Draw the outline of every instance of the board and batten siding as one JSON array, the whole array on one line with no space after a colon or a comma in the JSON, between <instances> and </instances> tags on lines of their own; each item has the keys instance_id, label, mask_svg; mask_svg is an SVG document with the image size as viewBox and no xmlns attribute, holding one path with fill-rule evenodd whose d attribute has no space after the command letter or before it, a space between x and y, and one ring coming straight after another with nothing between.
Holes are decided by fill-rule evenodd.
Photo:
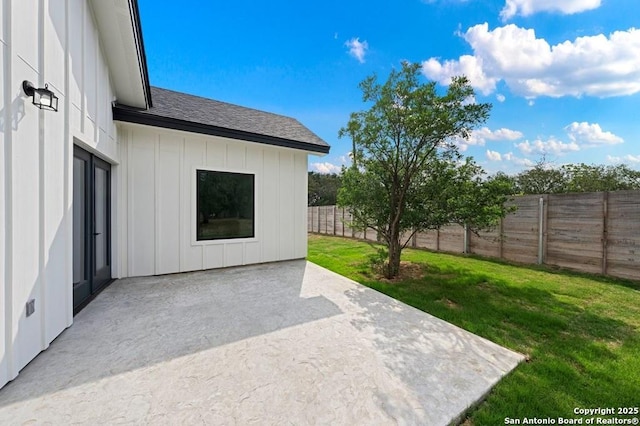
<instances>
[{"instance_id":1,"label":"board and batten siding","mask_svg":"<svg viewBox=\"0 0 640 426\"><path fill-rule=\"evenodd\" d=\"M200 135L133 124L119 123L121 178L119 183L121 224L119 239L123 242L119 254L121 277L155 275L301 258L307 255L307 152L213 136ZM196 241L196 169L205 169L255 174L255 237L233 240Z\"/></svg>"},{"instance_id":2,"label":"board and batten siding","mask_svg":"<svg viewBox=\"0 0 640 426\"><path fill-rule=\"evenodd\" d=\"M2 141L0 152L0 318L0 387L10 380L72 322L72 185L73 143L78 144L112 162L117 162L117 133L112 119L111 104L113 93L106 61L101 52L100 43L91 8L85 0L3 0L0 9L0 69L2 76L0 87L0 137ZM30 80L37 88L48 84L59 98L59 111L40 111L22 91L22 80ZM35 299L35 313L26 318L25 305L31 299Z\"/></svg>"}]
</instances>

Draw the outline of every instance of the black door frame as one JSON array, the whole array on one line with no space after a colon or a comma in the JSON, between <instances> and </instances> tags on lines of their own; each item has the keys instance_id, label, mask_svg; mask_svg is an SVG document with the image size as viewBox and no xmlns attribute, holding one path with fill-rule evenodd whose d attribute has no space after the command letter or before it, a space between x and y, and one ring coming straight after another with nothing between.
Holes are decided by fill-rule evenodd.
<instances>
[{"instance_id":1,"label":"black door frame","mask_svg":"<svg viewBox=\"0 0 640 426\"><path fill-rule=\"evenodd\" d=\"M84 198L85 202L82 211L84 215L84 237L82 244L84 267L84 279L73 284L73 315L77 314L81 310L109 284L113 281L111 277L111 173L110 164L74 144L74 157L85 162L84 175ZM106 266L100 271L96 271L96 236L100 234L96 232L96 168L106 171L106 182L104 206L105 211L106 255ZM73 247L74 251L81 248Z\"/></svg>"}]
</instances>

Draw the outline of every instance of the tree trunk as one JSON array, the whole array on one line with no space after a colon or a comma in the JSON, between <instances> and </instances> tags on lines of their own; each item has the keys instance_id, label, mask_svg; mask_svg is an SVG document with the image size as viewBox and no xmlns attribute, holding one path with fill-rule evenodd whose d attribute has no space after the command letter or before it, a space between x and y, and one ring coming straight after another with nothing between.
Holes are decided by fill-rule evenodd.
<instances>
[{"instance_id":1,"label":"tree trunk","mask_svg":"<svg viewBox=\"0 0 640 426\"><path fill-rule=\"evenodd\" d=\"M399 230L392 226L390 239L389 244L389 251L388 264L385 269L385 277L389 279L395 278L399 273L401 252L402 248L399 239Z\"/></svg>"}]
</instances>

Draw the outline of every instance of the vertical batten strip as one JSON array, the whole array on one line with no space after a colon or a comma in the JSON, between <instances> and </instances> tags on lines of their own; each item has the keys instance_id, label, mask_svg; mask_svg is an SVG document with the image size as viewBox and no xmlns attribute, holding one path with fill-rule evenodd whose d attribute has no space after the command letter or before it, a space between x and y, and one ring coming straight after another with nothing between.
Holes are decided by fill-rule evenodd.
<instances>
[{"instance_id":1,"label":"vertical batten strip","mask_svg":"<svg viewBox=\"0 0 640 426\"><path fill-rule=\"evenodd\" d=\"M97 146L100 142L99 132L100 124L100 112L101 108L99 106L100 95L103 85L100 79L101 57L100 53L101 51L100 47L99 36L95 27L95 22L92 15L91 19L94 23L92 27L94 34L94 47L96 53L95 57L94 72L95 83L96 85L93 102L94 104L94 111L95 117L93 117L94 121L94 135L93 139Z\"/></svg>"},{"instance_id":2,"label":"vertical batten strip","mask_svg":"<svg viewBox=\"0 0 640 426\"><path fill-rule=\"evenodd\" d=\"M185 220L184 209L184 192L183 188L185 183L184 178L185 169L184 164L184 160L185 156L184 151L184 138L180 138L178 141L178 175L179 183L178 181L180 207L178 210L178 215L179 219L176 225L178 228L179 243L178 262L178 268L179 272L183 272L184 258L184 247L190 237L188 233L185 241L185 234L181 229L183 221Z\"/></svg>"},{"instance_id":3,"label":"vertical batten strip","mask_svg":"<svg viewBox=\"0 0 640 426\"><path fill-rule=\"evenodd\" d=\"M36 311L40 317L40 349L43 350L49 345L46 338L46 319L45 315L46 305L46 288L47 282L45 269L47 252L46 245L47 231L45 227L46 193L45 189L46 181L46 158L45 154L46 144L45 135L46 137L45 127L47 119L43 110L38 110L39 133L38 137L39 141L38 155L39 167L39 187L38 208L39 234L38 241L39 247L38 254L39 278L36 282L37 287L39 285L38 298L36 298ZM46 71L45 62L45 49L44 0L39 0L38 7L38 53L39 87L44 87Z\"/></svg>"},{"instance_id":4,"label":"vertical batten strip","mask_svg":"<svg viewBox=\"0 0 640 426\"><path fill-rule=\"evenodd\" d=\"M73 235L72 195L73 183L72 175L73 171L73 158L72 139L70 133L70 127L71 113L70 106L71 102L70 85L70 11L69 0L65 0L65 33L64 37L65 43L64 73L65 101L63 102L64 124L64 153L65 157L64 172L64 205L66 210L65 217L65 235ZM67 317L67 326L71 325L73 321L73 238L67 238L66 247L66 254L65 258L67 259L66 272L67 294L65 298L65 310Z\"/></svg>"},{"instance_id":5,"label":"vertical batten strip","mask_svg":"<svg viewBox=\"0 0 640 426\"><path fill-rule=\"evenodd\" d=\"M87 110L86 105L86 57L87 59L86 50L86 21L87 7L86 2L82 2L81 21L80 25L81 31L81 52L82 58L80 58L81 72L81 77L78 83L80 94L80 131L84 136Z\"/></svg>"},{"instance_id":6,"label":"vertical batten strip","mask_svg":"<svg viewBox=\"0 0 640 426\"><path fill-rule=\"evenodd\" d=\"M127 185L128 189L127 194L127 217L128 231L126 243L128 252L127 255L128 259L127 264L127 276L134 276L133 268L135 264L133 257L135 247L134 246L134 238L136 231L133 225L133 200L134 196L133 173L133 135L134 129L126 129L126 138L127 148L126 152L127 156Z\"/></svg>"},{"instance_id":7,"label":"vertical batten strip","mask_svg":"<svg viewBox=\"0 0 640 426\"><path fill-rule=\"evenodd\" d=\"M160 207L160 174L158 170L160 165L160 134L156 133L154 140L154 186L153 190L154 198L154 212L153 216L154 224L154 245L155 249L154 262L154 275L159 274L161 243L162 240L160 236L161 229L160 228L160 219L159 217L162 213Z\"/></svg>"},{"instance_id":8,"label":"vertical batten strip","mask_svg":"<svg viewBox=\"0 0 640 426\"><path fill-rule=\"evenodd\" d=\"M13 259L13 223L13 164L12 160L13 154L13 131L4 131L4 155L5 225L5 247L4 294L4 358L6 362L6 377L9 381L17 376L14 362L13 339ZM12 25L11 21L12 9L12 0L6 0L2 2L4 22L4 42L5 40L3 63L4 61L3 78L4 102L6 107L12 105L12 98L13 89L11 85L12 79ZM5 123L11 123L12 113L11 108L5 107L3 111Z\"/></svg>"}]
</instances>

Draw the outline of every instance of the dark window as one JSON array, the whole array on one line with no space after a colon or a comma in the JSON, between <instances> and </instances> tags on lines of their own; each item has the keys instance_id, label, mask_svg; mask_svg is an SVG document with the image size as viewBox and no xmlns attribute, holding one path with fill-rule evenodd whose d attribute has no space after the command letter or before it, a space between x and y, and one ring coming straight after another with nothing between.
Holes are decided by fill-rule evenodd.
<instances>
[{"instance_id":1,"label":"dark window","mask_svg":"<svg viewBox=\"0 0 640 426\"><path fill-rule=\"evenodd\" d=\"M233 173L204 170L197 170L197 240L206 240L244 238L254 237L254 174Z\"/></svg>"}]
</instances>

